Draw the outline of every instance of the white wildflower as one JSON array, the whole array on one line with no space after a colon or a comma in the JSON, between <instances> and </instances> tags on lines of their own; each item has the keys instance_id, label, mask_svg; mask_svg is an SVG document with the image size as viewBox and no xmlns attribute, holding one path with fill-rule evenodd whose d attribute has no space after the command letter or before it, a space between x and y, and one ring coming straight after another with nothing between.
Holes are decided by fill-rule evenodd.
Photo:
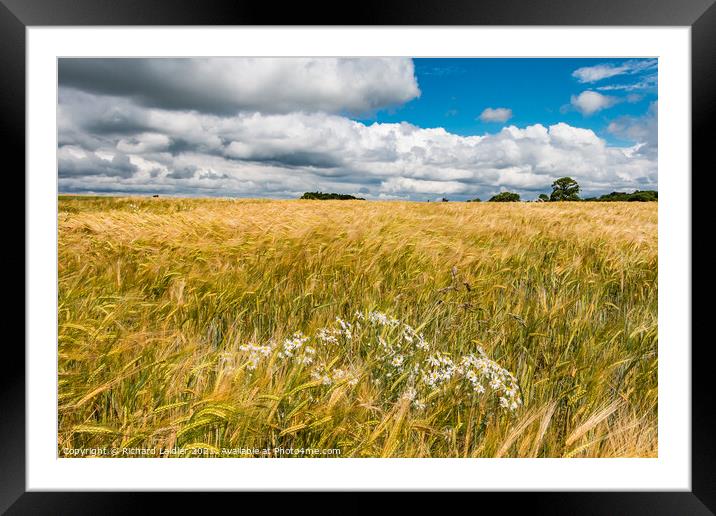
<instances>
[{"instance_id":1,"label":"white wildflower","mask_svg":"<svg viewBox=\"0 0 716 516\"><path fill-rule=\"evenodd\" d=\"M416 399L412 401L412 406L416 409L420 411L425 409L426 407L426 403L418 399Z\"/></svg>"},{"instance_id":2,"label":"white wildflower","mask_svg":"<svg viewBox=\"0 0 716 516\"><path fill-rule=\"evenodd\" d=\"M349 371L344 369L335 369L332 374L332 379L337 382L343 381L345 380L348 385L353 386L358 383L358 379L356 375Z\"/></svg>"},{"instance_id":3,"label":"white wildflower","mask_svg":"<svg viewBox=\"0 0 716 516\"><path fill-rule=\"evenodd\" d=\"M423 371L422 379L425 384L432 388L437 387L451 379L457 371L452 359L444 353L436 353L427 357L425 361L428 367L426 371Z\"/></svg>"},{"instance_id":4,"label":"white wildflower","mask_svg":"<svg viewBox=\"0 0 716 516\"><path fill-rule=\"evenodd\" d=\"M351 323L345 321L338 317L337 316L336 321L341 327L340 333L344 335L347 339L352 339L352 327Z\"/></svg>"},{"instance_id":5,"label":"white wildflower","mask_svg":"<svg viewBox=\"0 0 716 516\"><path fill-rule=\"evenodd\" d=\"M412 401L416 399L417 393L416 389L413 387L408 387L404 392L401 397L401 399L406 400Z\"/></svg>"},{"instance_id":6,"label":"white wildflower","mask_svg":"<svg viewBox=\"0 0 716 516\"><path fill-rule=\"evenodd\" d=\"M316 381L320 380L323 385L331 385L333 382L329 375L323 372L318 369L316 369L311 372L311 378Z\"/></svg>"},{"instance_id":7,"label":"white wildflower","mask_svg":"<svg viewBox=\"0 0 716 516\"><path fill-rule=\"evenodd\" d=\"M425 339L422 333L417 335L417 339L416 346L419 349L423 350L427 350L429 349L429 345Z\"/></svg>"},{"instance_id":8,"label":"white wildflower","mask_svg":"<svg viewBox=\"0 0 716 516\"><path fill-rule=\"evenodd\" d=\"M411 344L413 343L413 341L417 338L415 330L410 326L406 324L404 325L403 334L403 339L407 342Z\"/></svg>"}]
</instances>

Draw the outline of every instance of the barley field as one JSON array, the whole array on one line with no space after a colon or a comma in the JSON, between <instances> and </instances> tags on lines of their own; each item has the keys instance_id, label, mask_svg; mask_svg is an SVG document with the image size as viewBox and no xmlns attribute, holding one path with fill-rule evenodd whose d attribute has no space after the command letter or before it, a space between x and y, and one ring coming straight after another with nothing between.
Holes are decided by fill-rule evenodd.
<instances>
[{"instance_id":1,"label":"barley field","mask_svg":"<svg viewBox=\"0 0 716 516\"><path fill-rule=\"evenodd\" d=\"M482 457L650 457L657 456L657 203L448 203L140 198L60 196L58 210L58 456L90 456L89 448L126 448L128 456L175 457L197 456Z\"/></svg>"}]
</instances>

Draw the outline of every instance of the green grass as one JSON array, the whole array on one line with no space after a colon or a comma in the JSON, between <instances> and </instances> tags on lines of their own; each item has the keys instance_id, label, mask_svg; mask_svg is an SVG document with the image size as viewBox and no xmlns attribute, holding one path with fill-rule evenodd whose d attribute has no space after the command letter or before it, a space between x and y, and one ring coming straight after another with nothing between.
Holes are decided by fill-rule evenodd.
<instances>
[{"instance_id":1,"label":"green grass","mask_svg":"<svg viewBox=\"0 0 716 516\"><path fill-rule=\"evenodd\" d=\"M341 457L582 457L657 456L657 207L655 203L429 203L170 199L61 196L59 202L58 454L67 448L109 447L180 448L191 457L194 449L267 448L339 448ZM459 374L432 389L411 372L415 366L426 372L428 356L440 351L456 363L479 348L516 378L521 405L515 410L503 409L491 389L477 396ZM319 329L336 327L336 316L355 324L357 311L365 316L380 310L421 332L432 349L416 350L396 330L366 322L330 346L317 339ZM283 341L298 331L312 338L303 345L315 348L312 364L281 356ZM393 367L377 336L404 354L402 369ZM270 346L274 347L250 369L251 352L240 350L244 345ZM324 385L316 369L325 375L344 370L345 377ZM415 390L415 403L405 396Z\"/></svg>"}]
</instances>

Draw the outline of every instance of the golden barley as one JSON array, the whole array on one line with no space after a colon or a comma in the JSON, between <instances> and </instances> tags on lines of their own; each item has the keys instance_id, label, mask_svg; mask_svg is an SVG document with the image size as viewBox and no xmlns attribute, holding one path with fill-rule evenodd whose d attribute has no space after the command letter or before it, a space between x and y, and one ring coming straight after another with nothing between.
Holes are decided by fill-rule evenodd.
<instances>
[{"instance_id":1,"label":"golden barley","mask_svg":"<svg viewBox=\"0 0 716 516\"><path fill-rule=\"evenodd\" d=\"M59 450L98 447L136 447L160 456L220 456L229 449L340 449L340 457L582 457L657 456L657 203L443 203L170 199L62 196L59 202L58 390ZM177 454L160 453L177 447Z\"/></svg>"}]
</instances>

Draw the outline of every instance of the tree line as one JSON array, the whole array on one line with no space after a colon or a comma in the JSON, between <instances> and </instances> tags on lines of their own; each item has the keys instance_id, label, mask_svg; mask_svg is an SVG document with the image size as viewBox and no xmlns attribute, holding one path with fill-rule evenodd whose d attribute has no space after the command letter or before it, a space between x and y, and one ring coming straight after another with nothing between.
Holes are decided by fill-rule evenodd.
<instances>
[{"instance_id":1,"label":"tree line","mask_svg":"<svg viewBox=\"0 0 716 516\"><path fill-rule=\"evenodd\" d=\"M333 193L313 192L306 192L299 198L306 200L365 200L364 198L356 197L352 195L344 194Z\"/></svg>"},{"instance_id":2,"label":"tree line","mask_svg":"<svg viewBox=\"0 0 716 516\"><path fill-rule=\"evenodd\" d=\"M606 202L643 202L658 201L658 192L653 190L647 190L643 191L637 190L631 193L625 192L613 192L597 197L593 197L581 198L579 195L580 187L576 180L567 176L556 180L551 184L552 190L550 195L543 193L539 195L537 201L542 202L581 201ZM502 192L491 197L487 202L517 202L521 201L520 195L513 192ZM466 201L469 202L481 202L481 199L477 198Z\"/></svg>"},{"instance_id":3,"label":"tree line","mask_svg":"<svg viewBox=\"0 0 716 516\"><path fill-rule=\"evenodd\" d=\"M551 184L552 192L548 195L544 193L538 195L537 202L587 201L600 202L645 202L658 201L658 192L653 190L626 192L614 192L596 197L581 198L579 195L580 187L576 180L567 176L556 180ZM311 200L366 200L363 198L346 194L315 192L306 192L299 198ZM491 197L487 202L521 202L520 194L512 192L501 192ZM482 202L479 198L467 200L467 202ZM442 197L441 202L448 202L448 198Z\"/></svg>"}]
</instances>

